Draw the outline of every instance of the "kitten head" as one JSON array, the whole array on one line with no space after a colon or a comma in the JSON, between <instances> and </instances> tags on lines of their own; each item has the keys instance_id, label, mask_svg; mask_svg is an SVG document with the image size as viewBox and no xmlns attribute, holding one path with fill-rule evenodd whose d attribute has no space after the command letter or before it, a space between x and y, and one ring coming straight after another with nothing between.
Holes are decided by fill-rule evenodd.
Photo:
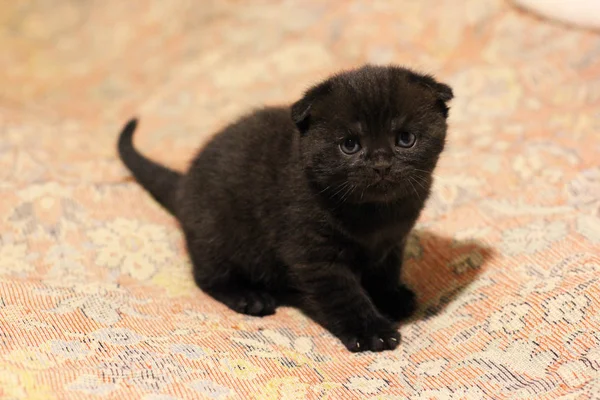
<instances>
[{"instance_id":1,"label":"kitten head","mask_svg":"<svg viewBox=\"0 0 600 400\"><path fill-rule=\"evenodd\" d=\"M336 75L308 90L303 98L292 105L292 118L300 133L300 150L305 169L310 180L324 196L346 202L390 202L410 197L424 200L428 195L432 180L431 174L444 147L447 125L448 107L446 103L454 97L451 88L427 75L422 75L401 67L367 66Z\"/></svg>"}]
</instances>

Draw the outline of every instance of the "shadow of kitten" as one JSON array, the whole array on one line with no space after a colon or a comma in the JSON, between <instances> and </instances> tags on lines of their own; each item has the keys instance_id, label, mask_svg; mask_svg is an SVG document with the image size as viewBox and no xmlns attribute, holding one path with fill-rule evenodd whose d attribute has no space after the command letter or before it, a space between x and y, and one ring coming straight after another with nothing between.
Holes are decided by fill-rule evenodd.
<instances>
[{"instance_id":1,"label":"shadow of kitten","mask_svg":"<svg viewBox=\"0 0 600 400\"><path fill-rule=\"evenodd\" d=\"M408 285L417 295L417 308L410 320L428 319L443 312L446 307L454 300L483 272L486 263L494 257L495 250L483 243L473 239L460 240L442 236L430 231L415 229L409 237L405 254L402 276L402 281Z\"/></svg>"}]
</instances>

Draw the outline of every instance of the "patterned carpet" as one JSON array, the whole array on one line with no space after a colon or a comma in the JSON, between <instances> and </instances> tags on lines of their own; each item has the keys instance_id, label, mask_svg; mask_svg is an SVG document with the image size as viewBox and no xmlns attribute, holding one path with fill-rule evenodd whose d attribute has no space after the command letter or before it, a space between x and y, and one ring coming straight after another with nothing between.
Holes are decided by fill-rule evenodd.
<instances>
[{"instance_id":1,"label":"patterned carpet","mask_svg":"<svg viewBox=\"0 0 600 400\"><path fill-rule=\"evenodd\" d=\"M0 8L0 392L2 399L305 399L599 399L600 391L600 35L554 24L523 13L501 0L341 1L137 0L133 2L112 0L5 0ZM350 354L336 339L294 309L284 308L264 319L236 315L194 288L178 225L133 182L113 149L119 128L134 113L142 119L136 143L147 155L181 169L215 130L253 106L294 101L308 85L335 71L367 62L406 64L434 74L454 87L448 147L438 171L434 194L410 242L405 279L418 294L421 312L401 328L403 343L395 352Z\"/></svg>"}]
</instances>

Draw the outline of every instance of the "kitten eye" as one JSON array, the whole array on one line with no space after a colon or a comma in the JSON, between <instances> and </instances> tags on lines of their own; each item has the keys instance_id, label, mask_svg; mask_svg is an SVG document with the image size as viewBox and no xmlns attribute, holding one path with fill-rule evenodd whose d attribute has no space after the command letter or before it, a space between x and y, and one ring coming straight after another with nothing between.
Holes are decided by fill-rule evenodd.
<instances>
[{"instance_id":1,"label":"kitten eye","mask_svg":"<svg viewBox=\"0 0 600 400\"><path fill-rule=\"evenodd\" d=\"M398 133L396 137L396 146L406 148L408 148L413 147L416 141L416 135L412 133L403 131L403 132Z\"/></svg>"},{"instance_id":2,"label":"kitten eye","mask_svg":"<svg viewBox=\"0 0 600 400\"><path fill-rule=\"evenodd\" d=\"M358 139L350 137L344 140L340 145L340 149L346 154L351 155L357 153L361 148L361 146Z\"/></svg>"}]
</instances>

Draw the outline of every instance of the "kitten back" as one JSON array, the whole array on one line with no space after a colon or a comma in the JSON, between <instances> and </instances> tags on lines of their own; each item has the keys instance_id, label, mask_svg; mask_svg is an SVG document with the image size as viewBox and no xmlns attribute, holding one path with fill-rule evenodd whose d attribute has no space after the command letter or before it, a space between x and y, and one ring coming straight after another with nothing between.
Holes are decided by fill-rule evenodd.
<instances>
[{"instance_id":1,"label":"kitten back","mask_svg":"<svg viewBox=\"0 0 600 400\"><path fill-rule=\"evenodd\" d=\"M133 136L138 124L138 120L133 118L125 125L120 134L117 147L120 158L125 165L131 172L138 183L164 208L173 215L176 215L176 192L178 184L182 176L179 172L174 171L147 158L137 151L133 144Z\"/></svg>"}]
</instances>

